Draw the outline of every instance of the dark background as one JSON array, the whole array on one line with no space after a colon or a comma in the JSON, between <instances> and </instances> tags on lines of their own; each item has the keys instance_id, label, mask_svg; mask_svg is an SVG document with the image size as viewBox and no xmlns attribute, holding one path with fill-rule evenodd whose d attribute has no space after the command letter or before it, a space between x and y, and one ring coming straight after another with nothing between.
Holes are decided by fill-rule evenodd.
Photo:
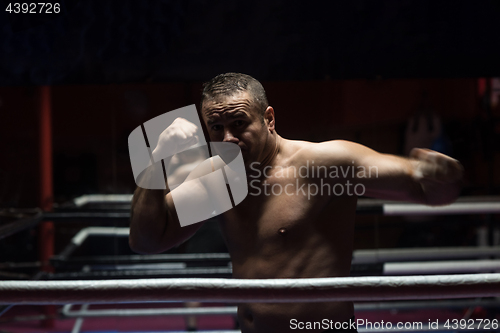
<instances>
[{"instance_id":1,"label":"dark background","mask_svg":"<svg viewBox=\"0 0 500 333\"><path fill-rule=\"evenodd\" d=\"M60 14L10 14L1 9L1 43L2 55L0 85L46 84L76 84L197 81L205 80L222 72L233 71L248 73L262 80L301 80L446 77L452 78L491 76L500 76L498 22L500 3L494 0L466 1L386 0L321 1L315 2L278 0L250 2L235 1L125 0L63 0ZM4 9L9 1L2 0Z\"/></svg>"},{"instance_id":2,"label":"dark background","mask_svg":"<svg viewBox=\"0 0 500 333\"><path fill-rule=\"evenodd\" d=\"M52 109L55 201L60 204L85 193L132 193L135 187L128 157L127 137L131 130L155 116L189 104L198 104L202 82L220 73L230 71L248 73L264 83L270 103L276 110L278 133L286 138L319 141L337 139L354 140L384 153L403 154L408 119L419 110L424 93L429 96L428 107L441 117L451 155L461 160L466 168L465 195L498 194L500 181L499 164L499 107L491 104L483 82L500 75L500 38L499 33L500 1L418 1L414 0L372 1L367 0L314 2L281 1L251 2L223 1L132 1L65 0L60 14L10 14L4 11L8 2L0 2L0 116L0 205L4 207L34 207L39 205L39 180L37 86L51 85ZM402 230L383 233L382 245L396 245ZM358 237L358 247L376 246L371 235ZM59 233L75 234L65 226L58 226ZM472 242L468 234L456 242Z\"/></svg>"}]
</instances>

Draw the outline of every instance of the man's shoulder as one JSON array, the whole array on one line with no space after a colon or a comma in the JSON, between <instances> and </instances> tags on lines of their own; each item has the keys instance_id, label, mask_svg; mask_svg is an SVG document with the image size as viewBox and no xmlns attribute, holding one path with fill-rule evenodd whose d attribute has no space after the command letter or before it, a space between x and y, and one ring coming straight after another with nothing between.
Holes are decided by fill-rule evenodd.
<instances>
[{"instance_id":1,"label":"man's shoulder","mask_svg":"<svg viewBox=\"0 0 500 333\"><path fill-rule=\"evenodd\" d=\"M335 140L320 142L319 143L306 141L287 140L287 149L291 158L300 164L304 163L307 161L314 161L318 163L326 162L327 159L330 164L335 161L340 163L347 158L350 158L354 152L356 144L352 142L343 140Z\"/></svg>"}]
</instances>

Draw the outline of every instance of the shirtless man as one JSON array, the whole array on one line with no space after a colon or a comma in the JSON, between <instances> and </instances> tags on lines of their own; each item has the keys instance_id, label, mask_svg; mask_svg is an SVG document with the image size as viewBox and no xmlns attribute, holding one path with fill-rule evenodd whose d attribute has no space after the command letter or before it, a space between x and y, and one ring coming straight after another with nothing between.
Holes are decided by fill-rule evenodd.
<instances>
[{"instance_id":1,"label":"shirtless man","mask_svg":"<svg viewBox=\"0 0 500 333\"><path fill-rule=\"evenodd\" d=\"M453 202L459 195L463 169L459 162L449 157L430 150L414 149L408 158L379 153L359 144L340 140L317 143L284 139L277 134L274 108L268 105L263 86L256 80L244 74L227 73L218 76L204 85L201 113L212 141L232 142L241 148L248 178L249 194L239 205L223 214L221 226L231 258L234 277L248 279L346 277L350 273L357 199L356 193L383 199L401 200L432 205L444 205ZM137 188L133 198L130 237L130 245L133 250L143 253L158 253L180 244L197 230L202 223L180 227L171 196L167 191ZM242 333L269 333L302 331L299 323L320 322L325 319L335 322L345 322L352 318L354 313L352 302L330 302L326 303L268 304L240 304L237 311ZM193 142L193 124L178 118L177 125L168 127L161 135ZM307 110L303 117L314 116L313 111ZM325 328L321 327L307 332L323 332ZM349 168L355 168L356 172L339 172Z\"/></svg>"}]
</instances>

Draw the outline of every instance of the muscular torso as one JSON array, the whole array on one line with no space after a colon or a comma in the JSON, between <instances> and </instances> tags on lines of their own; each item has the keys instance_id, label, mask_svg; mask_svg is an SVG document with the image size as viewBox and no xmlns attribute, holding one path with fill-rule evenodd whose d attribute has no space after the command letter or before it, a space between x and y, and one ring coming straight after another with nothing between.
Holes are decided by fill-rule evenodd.
<instances>
[{"instance_id":1,"label":"muscular torso","mask_svg":"<svg viewBox=\"0 0 500 333\"><path fill-rule=\"evenodd\" d=\"M348 276L350 271L356 202L356 196L335 196L328 193L313 195L308 189L308 184L320 182L318 178L304 178L294 174L293 169L297 170L305 161L299 159L297 154L286 154L274 163L291 171L277 174L274 166L267 174L271 177L249 178L253 183L245 200L232 210L224 214L224 221L221 225L233 263L233 277L238 278L258 279L275 278L300 278ZM290 304L284 303L240 304L238 314L243 333L254 332L291 332L290 319L296 319L300 321L319 321L326 319L337 321L348 320L353 314L353 306L349 301L340 303L304 303ZM275 195L288 184L292 184L287 187L288 194ZM303 191L296 189L304 184ZM297 143L298 148L302 148L303 144ZM262 192L257 196L259 187ZM274 184L274 195L271 190Z\"/></svg>"}]
</instances>

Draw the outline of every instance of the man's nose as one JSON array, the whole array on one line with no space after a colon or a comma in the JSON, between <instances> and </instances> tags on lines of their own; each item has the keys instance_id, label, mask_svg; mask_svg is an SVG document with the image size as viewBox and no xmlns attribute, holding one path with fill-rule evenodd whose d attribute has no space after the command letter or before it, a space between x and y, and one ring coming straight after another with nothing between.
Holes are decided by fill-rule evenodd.
<instances>
[{"instance_id":1,"label":"man's nose","mask_svg":"<svg viewBox=\"0 0 500 333\"><path fill-rule=\"evenodd\" d=\"M229 129L226 129L224 132L224 137L223 142L229 142L236 143L236 145L239 141L239 139L234 136Z\"/></svg>"}]
</instances>

